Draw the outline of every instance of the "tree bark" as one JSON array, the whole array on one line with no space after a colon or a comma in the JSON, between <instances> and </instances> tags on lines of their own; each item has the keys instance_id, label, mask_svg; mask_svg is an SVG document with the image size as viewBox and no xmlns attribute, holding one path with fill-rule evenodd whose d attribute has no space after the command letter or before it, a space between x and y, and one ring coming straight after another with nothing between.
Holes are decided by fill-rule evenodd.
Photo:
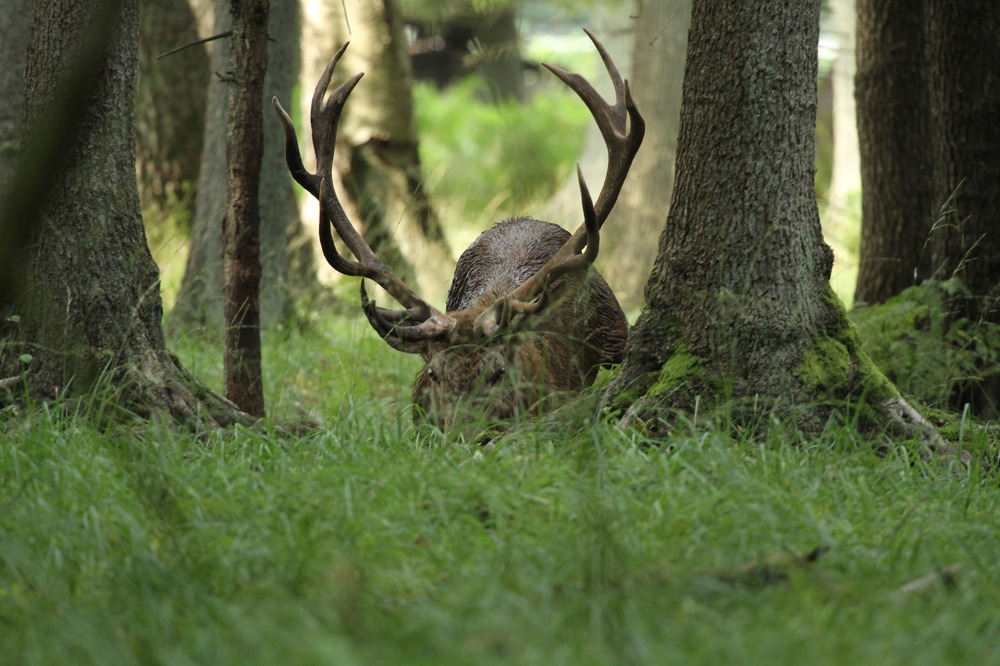
<instances>
[{"instance_id":1,"label":"tree bark","mask_svg":"<svg viewBox=\"0 0 1000 666\"><path fill-rule=\"evenodd\" d=\"M138 415L166 414L193 425L227 423L241 417L230 403L201 389L174 361L165 348L161 322L162 310L158 289L158 272L146 245L140 212L135 170L134 98L137 70L138 9L136 0L105 2L98 0L44 0L33 4L26 73L26 152L50 157L34 186L40 204L24 266L25 278L20 303L21 321L18 342L4 347L4 368L20 362L24 377L20 385L36 398L79 396L98 390L115 398L117 404Z\"/></svg>"},{"instance_id":2,"label":"tree bark","mask_svg":"<svg viewBox=\"0 0 1000 666\"><path fill-rule=\"evenodd\" d=\"M365 77L355 90L345 108L338 135L335 170L342 180L342 200L352 220L361 227L369 244L397 275L413 285L429 299L447 289L453 263L440 223L424 191L412 97L412 80L400 13L394 0L377 0L347 7L348 16L340 2L325 2L321 20L333 28L332 42L320 48L322 64L310 63L311 67L319 71L331 53L345 41L352 41L337 71L342 78L365 71ZM314 76L307 75L306 80L318 80L318 73Z\"/></svg>"},{"instance_id":3,"label":"tree bark","mask_svg":"<svg viewBox=\"0 0 1000 666\"><path fill-rule=\"evenodd\" d=\"M0 70L0 198L13 170L21 139L24 90L24 71L28 40L30 11L31 3L27 0L17 0L5 7L5 11L0 14L0 60L4 65Z\"/></svg>"},{"instance_id":4,"label":"tree bark","mask_svg":"<svg viewBox=\"0 0 1000 666\"><path fill-rule=\"evenodd\" d=\"M977 297L988 299L985 305L977 299L968 303L967 315L1000 322L1000 317L993 303L1000 294L1000 192L1000 5L986 0L960 4L938 0L926 0L925 37L930 95L932 165L934 176L934 207L939 213L930 241L933 268L938 276L958 275Z\"/></svg>"},{"instance_id":5,"label":"tree bark","mask_svg":"<svg viewBox=\"0 0 1000 666\"><path fill-rule=\"evenodd\" d=\"M946 450L938 434L905 402L861 350L857 332L828 284L833 255L822 239L814 190L813 175L819 0L744 2L740 0L693 0L675 183L670 213L646 292L647 307L630 333L624 362L606 395L626 410L624 424L642 423L652 435L670 428L677 414L725 414L738 425L756 425L778 415L807 432L818 432L833 414L834 405L851 404L867 428L878 430L892 425Z\"/></svg>"},{"instance_id":6,"label":"tree bark","mask_svg":"<svg viewBox=\"0 0 1000 666\"><path fill-rule=\"evenodd\" d=\"M858 17L856 94L862 185L862 223L859 271L854 301L861 303L880 303L932 275L932 266L925 248L934 218L933 177L927 74L923 46L924 0L857 0Z\"/></svg>"},{"instance_id":7,"label":"tree bark","mask_svg":"<svg viewBox=\"0 0 1000 666\"><path fill-rule=\"evenodd\" d=\"M262 115L262 97L267 61L268 20L269 0L231 0L232 24L231 68L234 83L230 88L226 156L228 168L228 204L223 230L224 310L226 325L224 364L226 396L244 411L255 416L264 416L264 402L261 367L259 292L261 272L260 257L260 214L258 197L263 150Z\"/></svg>"},{"instance_id":8,"label":"tree bark","mask_svg":"<svg viewBox=\"0 0 1000 666\"><path fill-rule=\"evenodd\" d=\"M3 326L3 308L14 298L15 266L29 228L28 220L22 215L14 213L11 186L14 178L22 141L23 127L24 74L29 34L29 21L32 4L27 0L17 0L8 5L0 17L0 60L4 65L0 70L0 330Z\"/></svg>"}]
</instances>

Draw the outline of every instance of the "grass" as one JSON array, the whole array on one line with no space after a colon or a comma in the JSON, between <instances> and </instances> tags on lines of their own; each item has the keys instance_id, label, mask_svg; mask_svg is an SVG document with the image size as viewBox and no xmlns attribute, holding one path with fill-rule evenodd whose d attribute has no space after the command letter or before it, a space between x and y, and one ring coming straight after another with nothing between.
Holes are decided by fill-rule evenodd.
<instances>
[{"instance_id":1,"label":"grass","mask_svg":"<svg viewBox=\"0 0 1000 666\"><path fill-rule=\"evenodd\" d=\"M156 423L100 424L71 409L38 406L0 426L0 664L323 664L998 663L1000 496L995 477L925 466L900 449L880 458L849 428L832 425L821 437L809 440L775 426L763 442L708 424L689 424L658 446L602 423L577 433L526 432L489 451L453 443L412 426L406 406L413 361L384 347L359 321L330 319L309 332L274 332L264 339L271 421L262 429L216 433L203 440ZM782 581L742 573L738 566L819 547L830 547L815 563L782 569ZM177 348L187 364L211 380L205 342L189 339ZM900 590L908 583L956 562L962 569L911 594ZM320 428L307 435L288 434L277 424L298 417L319 420Z\"/></svg>"}]
</instances>

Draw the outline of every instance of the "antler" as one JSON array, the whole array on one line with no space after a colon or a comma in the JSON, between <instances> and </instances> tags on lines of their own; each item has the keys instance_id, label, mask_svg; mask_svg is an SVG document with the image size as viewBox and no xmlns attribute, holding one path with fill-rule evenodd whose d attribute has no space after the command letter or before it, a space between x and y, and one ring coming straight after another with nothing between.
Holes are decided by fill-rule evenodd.
<instances>
[{"instance_id":1,"label":"antler","mask_svg":"<svg viewBox=\"0 0 1000 666\"><path fill-rule=\"evenodd\" d=\"M512 314L530 314L541 310L547 299L547 288L556 278L573 271L584 269L596 259L599 247L599 232L616 202L634 157L643 139L645 124L630 94L628 82L624 80L604 46L590 31L584 29L598 51L614 86L616 104L610 105L583 77L549 64L542 64L579 95L591 112L605 141L608 154L608 164L603 185L595 205L592 201L580 168L578 172L584 216L584 222L556 254L536 273L508 295L498 301L481 315L477 322L484 332L491 334L497 331Z\"/></svg>"},{"instance_id":2,"label":"antler","mask_svg":"<svg viewBox=\"0 0 1000 666\"><path fill-rule=\"evenodd\" d=\"M271 100L285 131L285 157L291 176L307 191L320 201L319 239L324 256L333 268L342 274L371 279L382 287L406 309L397 311L379 308L367 298L362 281L362 305L373 327L395 348L418 354L425 346L422 342L447 335L455 326L455 320L431 306L383 263L351 223L337 197L332 184L332 169L338 123L344 104L363 75L359 73L338 86L324 102L324 98L336 66L349 43L345 43L334 55L319 80L312 97L310 118L314 151L317 159L317 170L314 174L306 170L303 164L295 130L290 118L275 97ZM340 254L334 242L331 225L357 260L351 261Z\"/></svg>"}]
</instances>

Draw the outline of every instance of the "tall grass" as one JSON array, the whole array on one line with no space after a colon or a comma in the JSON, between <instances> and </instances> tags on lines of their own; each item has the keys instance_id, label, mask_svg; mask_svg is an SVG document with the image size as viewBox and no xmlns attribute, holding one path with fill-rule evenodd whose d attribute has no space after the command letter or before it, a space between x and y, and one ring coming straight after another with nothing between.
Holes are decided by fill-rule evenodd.
<instances>
[{"instance_id":1,"label":"tall grass","mask_svg":"<svg viewBox=\"0 0 1000 666\"><path fill-rule=\"evenodd\" d=\"M458 444L412 426L406 406L410 368L357 322L336 320L312 332L269 335L264 355L273 419L258 430L237 429L201 439L158 423L95 423L83 410L38 406L0 426L0 663L396 664L845 663L996 663L1000 597L995 553L1000 552L1000 489L976 468L961 475L923 464L901 448L879 458L851 429L834 425L812 440L773 424L766 439L735 436L724 425L689 423L665 442L653 443L600 422L578 431L527 430L490 450ZM781 568L775 576L744 575L740 565L819 547L830 549L814 563ZM911 593L903 585L955 563L962 568ZM316 431L298 435L280 425L301 416L320 422ZM197 344L181 351L199 372Z\"/></svg>"}]
</instances>

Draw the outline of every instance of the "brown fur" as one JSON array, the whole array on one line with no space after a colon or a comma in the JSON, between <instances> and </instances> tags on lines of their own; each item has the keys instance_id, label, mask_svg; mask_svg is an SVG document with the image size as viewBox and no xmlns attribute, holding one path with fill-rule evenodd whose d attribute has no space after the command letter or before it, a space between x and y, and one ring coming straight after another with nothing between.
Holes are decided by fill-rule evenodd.
<instances>
[{"instance_id":1,"label":"brown fur","mask_svg":"<svg viewBox=\"0 0 1000 666\"><path fill-rule=\"evenodd\" d=\"M412 398L425 417L445 430L476 422L484 424L505 422L522 414L533 414L558 404L565 397L592 384L601 365L621 362L627 334L627 321L611 289L594 267L559 278L550 287L550 303L538 314L517 316L498 334L486 337L472 325L476 317L531 276L567 241L571 234L553 224L528 218L514 218L500 223L480 235L459 259L448 296L447 310L458 322L448 339L432 342L423 355L426 365L417 375Z\"/></svg>"}]
</instances>

